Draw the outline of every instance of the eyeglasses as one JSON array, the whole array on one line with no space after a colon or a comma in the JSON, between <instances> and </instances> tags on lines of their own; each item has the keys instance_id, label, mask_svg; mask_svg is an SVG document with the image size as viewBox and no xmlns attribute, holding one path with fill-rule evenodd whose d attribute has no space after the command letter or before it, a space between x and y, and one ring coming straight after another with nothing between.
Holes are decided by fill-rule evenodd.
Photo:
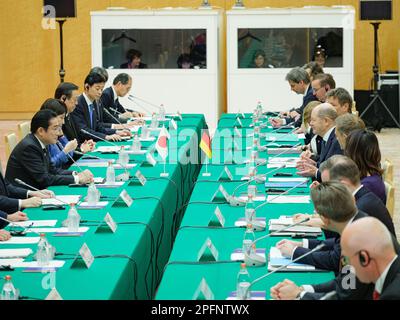
<instances>
[{"instance_id":1,"label":"eyeglasses","mask_svg":"<svg viewBox=\"0 0 400 320\"><path fill-rule=\"evenodd\" d=\"M317 88L319 89L312 88L312 92L315 93L321 89L323 87Z\"/></svg>"}]
</instances>

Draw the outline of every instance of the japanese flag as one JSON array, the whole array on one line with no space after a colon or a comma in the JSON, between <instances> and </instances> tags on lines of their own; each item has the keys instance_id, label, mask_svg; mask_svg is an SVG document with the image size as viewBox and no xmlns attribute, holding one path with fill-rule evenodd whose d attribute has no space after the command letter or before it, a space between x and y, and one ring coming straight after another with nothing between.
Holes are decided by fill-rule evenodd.
<instances>
[{"instance_id":1,"label":"japanese flag","mask_svg":"<svg viewBox=\"0 0 400 320\"><path fill-rule=\"evenodd\" d=\"M167 141L169 138L169 134L165 127L164 126L161 130L157 140L156 147L156 149L158 153L163 160L165 160L168 155L168 150Z\"/></svg>"}]
</instances>

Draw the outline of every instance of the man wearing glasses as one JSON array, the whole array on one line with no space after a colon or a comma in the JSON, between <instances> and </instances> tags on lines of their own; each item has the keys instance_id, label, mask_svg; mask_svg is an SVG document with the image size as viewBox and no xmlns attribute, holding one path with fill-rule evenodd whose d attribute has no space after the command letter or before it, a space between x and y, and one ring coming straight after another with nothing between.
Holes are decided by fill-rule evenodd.
<instances>
[{"instance_id":1,"label":"man wearing glasses","mask_svg":"<svg viewBox=\"0 0 400 320\"><path fill-rule=\"evenodd\" d=\"M311 83L312 91L314 96L321 102L326 102L328 92L336 87L336 84L331 74L324 73L326 74L320 74L316 75Z\"/></svg>"}]
</instances>

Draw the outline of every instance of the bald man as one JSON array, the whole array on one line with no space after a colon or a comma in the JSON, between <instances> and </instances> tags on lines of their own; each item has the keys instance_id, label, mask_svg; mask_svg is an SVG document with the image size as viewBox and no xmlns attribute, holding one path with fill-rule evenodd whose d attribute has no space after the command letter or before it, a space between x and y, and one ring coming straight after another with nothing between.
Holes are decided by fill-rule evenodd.
<instances>
[{"instance_id":1,"label":"bald man","mask_svg":"<svg viewBox=\"0 0 400 320\"><path fill-rule=\"evenodd\" d=\"M355 221L346 227L342 234L341 241L343 260L354 267L359 280L364 283L374 283L373 300L400 300L400 259L396 252L391 235L387 228L377 219L372 217L368 217Z\"/></svg>"},{"instance_id":2,"label":"bald man","mask_svg":"<svg viewBox=\"0 0 400 320\"><path fill-rule=\"evenodd\" d=\"M323 138L321 145L321 152L316 162L308 157L304 157L298 162L296 167L298 170L297 174L306 177L312 177L321 182L321 175L318 169L321 163L328 159L335 154L342 154L343 152L337 139L335 133L335 121L337 117L337 112L335 108L328 103L323 103L313 109L311 116L310 126L312 129L314 134L318 135Z\"/></svg>"}]
</instances>

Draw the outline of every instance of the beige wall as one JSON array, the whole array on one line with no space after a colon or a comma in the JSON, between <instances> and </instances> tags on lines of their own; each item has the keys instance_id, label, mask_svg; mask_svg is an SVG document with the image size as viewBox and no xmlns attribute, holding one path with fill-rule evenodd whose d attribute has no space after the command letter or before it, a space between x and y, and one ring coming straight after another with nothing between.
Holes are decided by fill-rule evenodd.
<instances>
[{"instance_id":1,"label":"beige wall","mask_svg":"<svg viewBox=\"0 0 400 320\"><path fill-rule=\"evenodd\" d=\"M36 111L45 99L52 96L59 80L58 74L59 66L59 30L43 30L41 24L41 12L42 0L24 0L12 1L0 0L0 94L2 98L0 104L0 118L26 118L27 113ZM77 10L78 18L68 20L64 26L64 67L66 71L66 81L74 82L82 87L82 83L91 65L90 11L103 10L110 6L121 6L138 9L169 7L198 7L202 0L184 0L180 1L154 0L77 0ZM368 21L358 21L358 6L359 0L345 0L341 1L327 0L296 0L296 6L301 7L305 5L353 5L357 10L355 37L355 89L368 89L372 75L373 53L373 30ZM400 44L400 1L393 1L393 20L382 23L380 30L380 54L381 70L398 69L397 54ZM243 0L248 7L286 7L293 6L293 0ZM210 0L210 4L229 10L235 1L231 0Z\"/></svg>"}]
</instances>

